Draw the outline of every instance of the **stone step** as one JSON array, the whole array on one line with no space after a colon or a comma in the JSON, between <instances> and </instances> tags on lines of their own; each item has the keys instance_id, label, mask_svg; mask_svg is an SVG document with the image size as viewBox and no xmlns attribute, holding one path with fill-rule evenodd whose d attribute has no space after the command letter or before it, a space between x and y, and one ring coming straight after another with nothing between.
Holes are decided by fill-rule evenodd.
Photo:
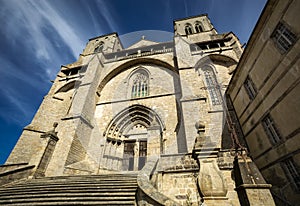
<instances>
[{"instance_id":1,"label":"stone step","mask_svg":"<svg viewBox=\"0 0 300 206\"><path fill-rule=\"evenodd\" d=\"M14 194L3 196L0 197L0 205L5 205L15 203L13 204L20 203L33 203L33 205L36 205L36 203L41 202L62 202L66 203L77 202L81 202L83 203L88 201L89 202L95 201L100 202L112 202L116 201L129 202L134 203L135 201L135 190L134 192L128 193L112 193L111 191L110 195L108 192L102 193L71 193L39 194L40 193L32 194L26 194L22 195L18 194Z\"/></svg>"},{"instance_id":2,"label":"stone step","mask_svg":"<svg viewBox=\"0 0 300 206\"><path fill-rule=\"evenodd\" d=\"M136 206L135 201L126 201L113 200L109 201L72 201L58 202L52 201L54 202L44 202L46 201L38 202L33 202L35 203L29 202L22 202L16 203L18 202L12 203L14 202L8 202L4 204L0 203L0 205L19 206L48 206L65 205L63 206L69 205L67 206L73 205L77 206L86 205L93 205L97 206L101 205L110 206L116 206L127 205Z\"/></svg>"},{"instance_id":3,"label":"stone step","mask_svg":"<svg viewBox=\"0 0 300 206\"><path fill-rule=\"evenodd\" d=\"M96 200L86 201L86 199L73 200L69 200L57 201L53 200L49 201L45 201L45 199L40 199L42 200L28 201L29 200L14 201L0 202L0 205L20 206L24 206L28 205L32 206L47 205L53 205L51 206L58 205L103 205L110 205L108 206L116 205L120 206L121 205L132 205L132 206L136 205L135 202L135 200L130 200L126 201L122 200L108 200L110 201Z\"/></svg>"},{"instance_id":4,"label":"stone step","mask_svg":"<svg viewBox=\"0 0 300 206\"><path fill-rule=\"evenodd\" d=\"M72 178L67 178L65 177L61 178L59 177L56 179L52 177L50 178L42 178L32 179L29 181L33 183L36 182L54 182L52 181L59 182L63 182L67 181L69 182L86 181L123 181L136 180L137 177L135 176L131 176L129 177L92 177L94 178L89 177L85 177L79 178L80 177Z\"/></svg>"},{"instance_id":5,"label":"stone step","mask_svg":"<svg viewBox=\"0 0 300 206\"><path fill-rule=\"evenodd\" d=\"M58 191L67 193L69 191L71 192L72 190L75 191L79 192L87 190L88 191L119 191L130 192L137 189L137 186L135 185L128 186L118 185L114 185L110 187L85 187L79 187L75 185L72 187L66 187L60 186L62 187L47 188L46 186L38 188L32 188L28 187L20 188L14 188L4 189L0 190L0 198L2 193L3 194L12 193L12 194L20 192L38 192L36 193L43 191L56 192Z\"/></svg>"},{"instance_id":6,"label":"stone step","mask_svg":"<svg viewBox=\"0 0 300 206\"><path fill-rule=\"evenodd\" d=\"M56 184L42 185L44 184L38 185L34 185L34 186L29 184L27 185L20 185L13 187L8 187L0 189L0 191L3 191L11 189L27 189L27 188L31 189L35 188L42 189L63 188L89 188L87 187L94 188L105 188L109 189L114 188L117 186L120 186L120 188L132 187L136 187L137 185L137 183L125 183L121 184L107 183L93 183L83 184L79 183L81 184Z\"/></svg>"},{"instance_id":7,"label":"stone step","mask_svg":"<svg viewBox=\"0 0 300 206\"><path fill-rule=\"evenodd\" d=\"M125 179L132 177L132 178L136 178L137 177L137 173L133 173L129 174L125 173L120 173L116 174L112 174L94 175L89 175L83 176L79 175L75 176L61 176L45 177L33 179L31 180L65 180L78 179L82 179L84 177L86 179L107 179L105 178L112 179L118 179L127 178Z\"/></svg>"},{"instance_id":8,"label":"stone step","mask_svg":"<svg viewBox=\"0 0 300 206\"><path fill-rule=\"evenodd\" d=\"M13 191L2 191L0 194L0 198L3 199L7 196L10 197L14 196L14 197L27 195L28 196L35 196L39 195L47 197L50 196L64 196L62 195L69 196L80 196L84 194L84 195L91 196L119 196L123 196L123 195L127 196L131 195L135 195L136 191L136 187L131 189L125 189L127 190L121 189L115 189L108 192L106 188L101 190L96 189L92 190L93 189L87 190L75 190L71 191L67 190L59 190L53 191L49 190L45 191L43 190L37 191L37 190Z\"/></svg>"},{"instance_id":9,"label":"stone step","mask_svg":"<svg viewBox=\"0 0 300 206\"><path fill-rule=\"evenodd\" d=\"M125 181L127 180L121 181L99 181L94 180L96 181L87 181L69 182L70 181L58 182L55 181L51 182L29 182L20 183L13 185L2 187L5 188L16 187L29 186L36 187L34 186L53 185L75 185L73 184L80 185L96 185L94 184L103 185L114 185L121 184L125 185L136 184L136 180L131 180Z\"/></svg>"},{"instance_id":10,"label":"stone step","mask_svg":"<svg viewBox=\"0 0 300 206\"><path fill-rule=\"evenodd\" d=\"M35 179L25 180L13 183L6 185L1 186L4 187L15 187L19 185L29 185L27 184L34 185L53 184L64 183L62 184L71 183L89 183L100 182L104 183L108 182L112 182L115 184L128 182L126 183L135 182L136 182L136 177L118 178L88 178L84 177L78 178L80 177L73 178L67 179L69 178L63 178L63 179L58 177L56 180L55 178Z\"/></svg>"},{"instance_id":11,"label":"stone step","mask_svg":"<svg viewBox=\"0 0 300 206\"><path fill-rule=\"evenodd\" d=\"M45 199L48 201L60 199L58 200L75 200L80 199L91 200L95 199L100 200L134 200L135 198L135 192L131 193L123 193L111 195L107 194L109 193L104 194L94 193L84 193L64 194L57 194L59 193L53 194L34 194L16 195L12 195L2 196L0 200L0 203L4 201L14 201L25 200L32 201L36 199Z\"/></svg>"},{"instance_id":12,"label":"stone step","mask_svg":"<svg viewBox=\"0 0 300 206\"><path fill-rule=\"evenodd\" d=\"M135 197L137 189L137 185L136 174L125 175L121 174L117 175L112 174L108 175L82 176L74 176L68 177L64 176L60 177L50 177L34 179L19 182L15 184L11 184L0 188L0 205L29 205L33 206L38 205L135 205Z\"/></svg>"},{"instance_id":13,"label":"stone step","mask_svg":"<svg viewBox=\"0 0 300 206\"><path fill-rule=\"evenodd\" d=\"M116 186L113 188L94 188L96 187L80 188L75 187L71 188L70 187L62 188L53 188L45 190L46 189L37 188L19 189L11 188L13 189L4 190L0 190L0 197L9 194L9 195L14 194L33 194L38 193L42 194L47 193L80 193L97 192L101 192L106 193L104 192L110 191L110 193L115 192L113 193L128 192L135 192L137 188L137 186L126 187L120 186Z\"/></svg>"}]
</instances>

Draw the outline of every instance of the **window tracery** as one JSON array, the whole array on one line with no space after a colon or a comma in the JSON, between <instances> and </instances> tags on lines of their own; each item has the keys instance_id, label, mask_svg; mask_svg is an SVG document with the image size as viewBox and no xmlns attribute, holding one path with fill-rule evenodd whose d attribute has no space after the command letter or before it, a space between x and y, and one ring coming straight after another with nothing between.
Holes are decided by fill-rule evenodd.
<instances>
[{"instance_id":1,"label":"window tracery","mask_svg":"<svg viewBox=\"0 0 300 206\"><path fill-rule=\"evenodd\" d=\"M221 104L220 91L220 87L218 83L214 72L212 67L208 66L206 66L202 69L204 74L204 75L207 86L208 91L210 95L212 104L214 105L218 105Z\"/></svg>"},{"instance_id":2,"label":"window tracery","mask_svg":"<svg viewBox=\"0 0 300 206\"><path fill-rule=\"evenodd\" d=\"M132 76L131 94L131 98L145 97L148 96L149 92L149 80L148 76L146 72L142 70L138 71Z\"/></svg>"}]
</instances>

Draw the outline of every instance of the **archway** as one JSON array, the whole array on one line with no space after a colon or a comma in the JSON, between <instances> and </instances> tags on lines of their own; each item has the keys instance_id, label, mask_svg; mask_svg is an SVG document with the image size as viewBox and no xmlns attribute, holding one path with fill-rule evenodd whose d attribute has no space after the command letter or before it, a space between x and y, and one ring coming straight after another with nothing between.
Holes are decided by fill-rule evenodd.
<instances>
[{"instance_id":1,"label":"archway","mask_svg":"<svg viewBox=\"0 0 300 206\"><path fill-rule=\"evenodd\" d=\"M149 155L158 155L164 152L164 149L162 133L165 127L161 119L155 111L145 106L136 104L126 108L117 114L111 121L104 134L106 141L105 149L103 158L104 164L108 169L121 170L138 170L142 169L146 162Z\"/></svg>"}]
</instances>

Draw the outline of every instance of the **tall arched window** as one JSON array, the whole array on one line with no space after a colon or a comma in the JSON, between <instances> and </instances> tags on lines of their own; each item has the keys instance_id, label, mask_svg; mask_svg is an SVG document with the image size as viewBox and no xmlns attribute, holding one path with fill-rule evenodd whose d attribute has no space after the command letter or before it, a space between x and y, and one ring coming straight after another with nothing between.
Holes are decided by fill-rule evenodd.
<instances>
[{"instance_id":1,"label":"tall arched window","mask_svg":"<svg viewBox=\"0 0 300 206\"><path fill-rule=\"evenodd\" d=\"M185 31L186 35L191 34L193 33L192 26L191 24L186 24L185 29Z\"/></svg>"},{"instance_id":2,"label":"tall arched window","mask_svg":"<svg viewBox=\"0 0 300 206\"><path fill-rule=\"evenodd\" d=\"M200 23L198 22L196 22L195 25L195 29L196 33L204 32L203 31L203 29Z\"/></svg>"},{"instance_id":3,"label":"tall arched window","mask_svg":"<svg viewBox=\"0 0 300 206\"><path fill-rule=\"evenodd\" d=\"M99 52L103 50L104 46L104 42L100 42L98 46L95 47L94 52Z\"/></svg>"},{"instance_id":4,"label":"tall arched window","mask_svg":"<svg viewBox=\"0 0 300 206\"><path fill-rule=\"evenodd\" d=\"M221 99L220 95L221 95L220 91L220 87L218 83L214 72L212 67L210 66L206 66L202 68L204 75L206 83L207 89L210 95L212 104L215 105L221 104Z\"/></svg>"},{"instance_id":5,"label":"tall arched window","mask_svg":"<svg viewBox=\"0 0 300 206\"><path fill-rule=\"evenodd\" d=\"M131 83L131 98L145 97L148 96L149 92L149 79L148 74L145 70L141 69L137 70L132 76L130 81Z\"/></svg>"}]
</instances>

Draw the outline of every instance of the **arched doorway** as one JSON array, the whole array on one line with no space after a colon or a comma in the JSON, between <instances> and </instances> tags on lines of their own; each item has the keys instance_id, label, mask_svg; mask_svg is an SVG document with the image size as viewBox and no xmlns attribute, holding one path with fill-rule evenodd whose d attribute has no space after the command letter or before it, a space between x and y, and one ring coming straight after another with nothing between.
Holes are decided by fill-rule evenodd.
<instances>
[{"instance_id":1,"label":"arched doorway","mask_svg":"<svg viewBox=\"0 0 300 206\"><path fill-rule=\"evenodd\" d=\"M163 123L157 113L148 107L141 105L132 105L119 113L113 118L108 126L104 135L106 139L105 151L103 156L104 164L109 169L128 171L134 171L142 169L146 162L149 155L160 155L164 150L162 132L164 129Z\"/></svg>"}]
</instances>

